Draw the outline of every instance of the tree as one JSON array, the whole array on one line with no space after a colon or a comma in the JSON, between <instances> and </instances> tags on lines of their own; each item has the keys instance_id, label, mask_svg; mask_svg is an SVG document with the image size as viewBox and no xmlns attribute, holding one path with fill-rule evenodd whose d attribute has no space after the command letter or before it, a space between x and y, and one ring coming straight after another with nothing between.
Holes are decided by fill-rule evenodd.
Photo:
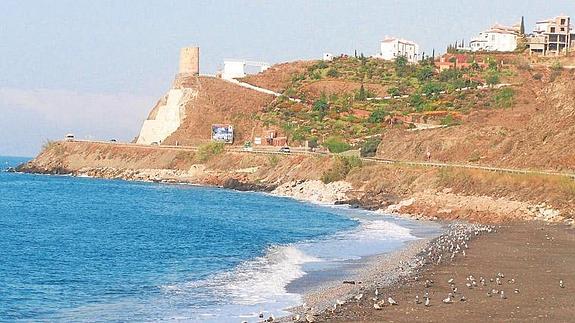
<instances>
[{"instance_id":1,"label":"tree","mask_svg":"<svg viewBox=\"0 0 575 323\"><path fill-rule=\"evenodd\" d=\"M407 66L408 62L406 57L404 56L400 56L395 59L395 64L396 72L397 76L401 77L405 75L406 74Z\"/></svg>"},{"instance_id":2,"label":"tree","mask_svg":"<svg viewBox=\"0 0 575 323\"><path fill-rule=\"evenodd\" d=\"M360 155L363 157L372 157L376 155L377 149L381 142L381 138L377 137L373 137L369 139L368 139L362 146L360 150Z\"/></svg>"},{"instance_id":3,"label":"tree","mask_svg":"<svg viewBox=\"0 0 575 323\"><path fill-rule=\"evenodd\" d=\"M520 35L524 36L525 34L525 29L524 18L522 15L521 19L520 30Z\"/></svg>"},{"instance_id":4,"label":"tree","mask_svg":"<svg viewBox=\"0 0 575 323\"><path fill-rule=\"evenodd\" d=\"M432 66L426 65L418 70L417 73L417 79L422 83L432 78L434 72L434 68Z\"/></svg>"},{"instance_id":5,"label":"tree","mask_svg":"<svg viewBox=\"0 0 575 323\"><path fill-rule=\"evenodd\" d=\"M367 98L367 96L363 83L362 83L358 92L355 98L360 101L365 101Z\"/></svg>"},{"instance_id":6,"label":"tree","mask_svg":"<svg viewBox=\"0 0 575 323\"><path fill-rule=\"evenodd\" d=\"M320 119L323 119L329 109L329 104L327 100L326 96L323 92L321 96L321 97L313 103L312 109L315 111L319 113Z\"/></svg>"}]
</instances>

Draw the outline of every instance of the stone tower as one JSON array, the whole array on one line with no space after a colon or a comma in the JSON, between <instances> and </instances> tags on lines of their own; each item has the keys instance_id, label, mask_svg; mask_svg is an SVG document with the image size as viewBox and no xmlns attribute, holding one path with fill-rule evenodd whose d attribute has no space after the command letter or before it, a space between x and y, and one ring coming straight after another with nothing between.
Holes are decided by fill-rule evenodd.
<instances>
[{"instance_id":1,"label":"stone tower","mask_svg":"<svg viewBox=\"0 0 575 323\"><path fill-rule=\"evenodd\" d=\"M199 47L185 47L180 50L179 70L179 74L184 76L195 75L199 75Z\"/></svg>"}]
</instances>

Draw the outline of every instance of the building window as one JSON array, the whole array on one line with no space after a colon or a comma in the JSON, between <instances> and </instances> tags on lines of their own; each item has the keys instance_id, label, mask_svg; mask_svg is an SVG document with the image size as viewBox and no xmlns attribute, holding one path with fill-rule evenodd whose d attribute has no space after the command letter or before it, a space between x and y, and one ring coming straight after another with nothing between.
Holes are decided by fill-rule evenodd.
<instances>
[{"instance_id":1,"label":"building window","mask_svg":"<svg viewBox=\"0 0 575 323\"><path fill-rule=\"evenodd\" d=\"M551 33L555 33L556 28L555 27L551 27L550 30Z\"/></svg>"},{"instance_id":2,"label":"building window","mask_svg":"<svg viewBox=\"0 0 575 323\"><path fill-rule=\"evenodd\" d=\"M566 20L565 19L561 19L561 25L565 25Z\"/></svg>"}]
</instances>

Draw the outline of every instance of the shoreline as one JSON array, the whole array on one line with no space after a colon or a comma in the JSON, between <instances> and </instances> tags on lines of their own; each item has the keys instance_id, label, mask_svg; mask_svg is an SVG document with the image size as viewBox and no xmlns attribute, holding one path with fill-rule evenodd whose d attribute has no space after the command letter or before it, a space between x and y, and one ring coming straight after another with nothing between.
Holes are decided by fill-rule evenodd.
<instances>
[{"instance_id":1,"label":"shoreline","mask_svg":"<svg viewBox=\"0 0 575 323\"><path fill-rule=\"evenodd\" d=\"M374 290L368 286L376 286L387 295L393 295L393 299L400 300L402 306L406 301L406 295L410 294L411 290L404 291L404 285L422 284L421 279L417 281L412 278L447 267L451 270L458 270L458 259L453 263L445 264L427 264L414 271L415 276L407 276L397 279L395 283L378 285L374 283L370 284L363 284L374 277L367 274L368 269L360 270L365 276L354 279L362 280L362 284L348 286L344 290L339 286L331 286L327 286L319 291L303 296L304 301L309 304L313 303L318 308L310 309L311 306L292 308L294 315L282 317L281 321L291 321L297 318L301 322L312 321L340 321L345 322L368 321L379 321L384 320L380 314L392 311L397 312L396 308L404 308L402 307L384 305L385 310L375 310L372 301ZM235 189L224 185L211 185L206 183L185 181L163 180L140 180L125 178L110 178L120 180L148 182L166 184L188 185ZM397 258L397 254L393 255L382 254L371 257L370 264L371 271L381 272L381 267L388 267L392 271L397 267L398 261L395 262L396 266L392 269L389 260L386 264L386 258ZM539 221L521 221L512 223L529 228L529 233L536 232L534 227L547 227L557 228L563 225L545 221L537 217L532 218ZM238 189L242 191L248 191L269 194L281 197L287 197L328 207L338 203L317 203L317 201L301 199L291 196L273 194L268 190L257 190L252 185L251 189ZM501 240L509 239L506 234L497 233L488 239L480 238L478 243L496 243ZM348 295L353 301L347 301L341 306L337 306L337 310L331 311L337 299L341 300L341 295ZM397 318L397 321L435 321L424 319L414 319L403 312L403 319ZM453 220L423 218L432 222L454 223ZM441 298L447 296L447 291L444 296L433 295L433 303L441 302ZM413 216L394 213L393 216L414 220ZM467 251L468 255L474 252L482 252L481 247L476 248L472 247ZM358 296L360 292L365 295L357 302L352 296ZM419 254L411 252L412 259L417 259ZM321 298L327 298L327 301L317 302ZM418 310L429 311L431 310L424 307ZM434 242L428 240L427 247ZM80 177L77 173L70 176ZM575 242L571 241L571 246L575 246ZM488 316L481 320L490 320ZM90 176L96 178L104 178L99 176ZM533 308L537 308L537 304L533 304ZM361 205L356 205L352 207L361 207ZM420 299L424 294L419 294ZM433 305L434 310L438 305ZM414 310L412 305L409 310ZM523 237L528 233L522 233ZM366 211L373 211L366 208ZM469 245L474 246L474 242ZM414 302L410 300L410 305ZM320 307L324 311L319 311ZM389 317L384 319L389 320Z\"/></svg>"}]
</instances>

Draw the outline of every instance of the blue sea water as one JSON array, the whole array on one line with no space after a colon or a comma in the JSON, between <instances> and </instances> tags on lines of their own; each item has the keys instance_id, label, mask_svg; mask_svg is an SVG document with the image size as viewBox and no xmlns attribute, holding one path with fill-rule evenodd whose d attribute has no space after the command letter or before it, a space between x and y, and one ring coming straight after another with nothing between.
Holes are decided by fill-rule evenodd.
<instances>
[{"instance_id":1,"label":"blue sea water","mask_svg":"<svg viewBox=\"0 0 575 323\"><path fill-rule=\"evenodd\" d=\"M257 193L245 193L214 188L54 176L35 175L0 172L0 321L156 321L169 320L226 322L255 321L259 312L281 316L286 308L298 304L302 295L286 286L315 273L343 269L346 261L396 249L421 235L437 233L438 228L346 208L330 208ZM0 157L0 170L16 165L24 159Z\"/></svg>"}]
</instances>

